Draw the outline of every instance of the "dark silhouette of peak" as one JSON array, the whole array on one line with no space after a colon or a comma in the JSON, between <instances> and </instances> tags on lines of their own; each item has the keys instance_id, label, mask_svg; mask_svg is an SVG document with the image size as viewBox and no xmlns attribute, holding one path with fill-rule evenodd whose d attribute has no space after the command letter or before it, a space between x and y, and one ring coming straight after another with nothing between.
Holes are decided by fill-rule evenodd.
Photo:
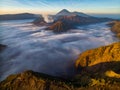
<instances>
[{"instance_id":1,"label":"dark silhouette of peak","mask_svg":"<svg viewBox=\"0 0 120 90\"><path fill-rule=\"evenodd\" d=\"M55 15L55 17L60 16L76 16L76 15L84 17L90 17L90 16L81 12L76 12L78 11L72 12L70 12L66 9L64 9L62 10Z\"/></svg>"},{"instance_id":2,"label":"dark silhouette of peak","mask_svg":"<svg viewBox=\"0 0 120 90\"><path fill-rule=\"evenodd\" d=\"M56 14L57 16L64 15L70 15L72 13L68 11L69 10L64 9L62 10Z\"/></svg>"}]
</instances>

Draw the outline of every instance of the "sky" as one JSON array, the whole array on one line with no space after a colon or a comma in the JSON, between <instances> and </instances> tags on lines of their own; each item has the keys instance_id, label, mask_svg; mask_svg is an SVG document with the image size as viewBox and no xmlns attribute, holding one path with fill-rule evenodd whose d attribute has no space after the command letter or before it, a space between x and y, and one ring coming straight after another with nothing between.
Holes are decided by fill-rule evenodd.
<instances>
[{"instance_id":1,"label":"sky","mask_svg":"<svg viewBox=\"0 0 120 90\"><path fill-rule=\"evenodd\" d=\"M63 9L68 9L70 11L77 11L86 13L101 14L120 14L120 0L0 0L0 14L10 14L23 13L27 13L25 12L29 13L42 14L54 14Z\"/></svg>"}]
</instances>

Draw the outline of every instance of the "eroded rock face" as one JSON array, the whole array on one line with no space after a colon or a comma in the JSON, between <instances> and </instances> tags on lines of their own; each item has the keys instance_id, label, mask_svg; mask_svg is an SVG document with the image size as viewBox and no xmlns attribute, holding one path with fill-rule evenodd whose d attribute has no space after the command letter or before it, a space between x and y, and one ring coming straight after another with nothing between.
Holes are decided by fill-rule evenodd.
<instances>
[{"instance_id":1,"label":"eroded rock face","mask_svg":"<svg viewBox=\"0 0 120 90\"><path fill-rule=\"evenodd\" d=\"M68 86L58 79L54 77L48 75L35 72L31 71L25 71L25 72L18 74L15 75L11 75L5 80L0 83L0 90L70 90L70 88Z\"/></svg>"},{"instance_id":2,"label":"eroded rock face","mask_svg":"<svg viewBox=\"0 0 120 90\"><path fill-rule=\"evenodd\" d=\"M49 30L53 30L55 32L64 32L70 29L74 28L75 27L71 24L64 21L58 21L56 22L47 28Z\"/></svg>"}]
</instances>

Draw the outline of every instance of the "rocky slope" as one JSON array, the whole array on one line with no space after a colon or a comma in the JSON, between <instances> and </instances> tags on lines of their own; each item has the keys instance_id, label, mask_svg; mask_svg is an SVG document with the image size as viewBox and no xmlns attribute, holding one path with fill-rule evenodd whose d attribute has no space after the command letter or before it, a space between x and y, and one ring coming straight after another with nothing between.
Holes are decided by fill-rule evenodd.
<instances>
[{"instance_id":1,"label":"rocky slope","mask_svg":"<svg viewBox=\"0 0 120 90\"><path fill-rule=\"evenodd\" d=\"M70 29L74 28L74 26L72 24L68 23L67 23L64 21L58 21L48 27L47 29L49 30L53 30L53 32L64 32Z\"/></svg>"},{"instance_id":2,"label":"rocky slope","mask_svg":"<svg viewBox=\"0 0 120 90\"><path fill-rule=\"evenodd\" d=\"M71 16L67 15L65 16L60 16L56 18L58 19L54 19L56 20L48 27L48 29L58 32L63 31L61 32L66 31L71 29L75 29L77 25L78 26L81 25L85 25L95 23L103 22L111 20L111 19L106 18L102 18L101 20L101 18L87 17L78 16L78 15L73 16L69 15ZM57 29L55 28L58 27Z\"/></svg>"},{"instance_id":3,"label":"rocky slope","mask_svg":"<svg viewBox=\"0 0 120 90\"><path fill-rule=\"evenodd\" d=\"M103 46L95 49L88 50L82 53L79 57L76 62L76 66L78 73L74 76L70 78L66 79L61 78L47 75L45 74L40 73L31 71L26 71L22 73L13 75L11 75L1 82L0 83L0 90L120 90L120 42L118 42L107 46Z\"/></svg>"},{"instance_id":4,"label":"rocky slope","mask_svg":"<svg viewBox=\"0 0 120 90\"><path fill-rule=\"evenodd\" d=\"M0 90L70 90L70 89L63 81L58 78L53 77L48 75L35 72L31 71L26 71L24 72L19 74L13 75L11 75L5 80L0 83Z\"/></svg>"},{"instance_id":5,"label":"rocky slope","mask_svg":"<svg viewBox=\"0 0 120 90\"><path fill-rule=\"evenodd\" d=\"M86 51L81 54L80 55L76 62L76 67L80 69L84 68L85 70L92 73L93 71L93 73L104 72L108 70L113 70L117 72L120 72L119 69L120 71L120 66L119 68L120 64L120 42L119 42L112 44L113 45L104 46L94 49L88 50Z\"/></svg>"},{"instance_id":6,"label":"rocky slope","mask_svg":"<svg viewBox=\"0 0 120 90\"><path fill-rule=\"evenodd\" d=\"M87 76L86 75L78 77L78 76L75 78L71 79L71 81L66 80L56 77L51 76L44 74L36 72L30 71L26 71L24 72L19 74L13 75L11 75L4 80L5 81L0 82L0 90L119 90L120 88L120 80L118 77L115 81L117 82L115 84L109 81L110 82L106 84L106 80L99 78L101 79L94 79ZM107 78L107 79L111 80L108 78Z\"/></svg>"},{"instance_id":7,"label":"rocky slope","mask_svg":"<svg viewBox=\"0 0 120 90\"><path fill-rule=\"evenodd\" d=\"M39 16L39 17L35 19L32 23L36 25L41 26L47 25L47 24L43 17L41 16Z\"/></svg>"},{"instance_id":8,"label":"rocky slope","mask_svg":"<svg viewBox=\"0 0 120 90\"><path fill-rule=\"evenodd\" d=\"M88 17L92 17L89 15L85 14L81 12L76 12L78 11L71 12L66 9L64 9L58 12L58 13L54 15L50 15L52 19L53 18L55 20L61 16L77 16Z\"/></svg>"}]
</instances>

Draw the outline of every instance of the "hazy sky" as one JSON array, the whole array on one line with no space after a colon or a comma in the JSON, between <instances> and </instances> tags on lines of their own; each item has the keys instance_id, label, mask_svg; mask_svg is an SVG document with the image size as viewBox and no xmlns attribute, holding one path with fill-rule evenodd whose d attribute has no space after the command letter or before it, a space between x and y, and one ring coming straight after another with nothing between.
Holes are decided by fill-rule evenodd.
<instances>
[{"instance_id":1,"label":"hazy sky","mask_svg":"<svg viewBox=\"0 0 120 90\"><path fill-rule=\"evenodd\" d=\"M4 14L21 13L27 12L31 13L44 14L49 14L47 13L53 14L61 10L62 9L67 9L71 11L78 11L86 13L94 13L111 14L117 14L119 13L120 15L120 0L0 0L0 14Z\"/></svg>"}]
</instances>

